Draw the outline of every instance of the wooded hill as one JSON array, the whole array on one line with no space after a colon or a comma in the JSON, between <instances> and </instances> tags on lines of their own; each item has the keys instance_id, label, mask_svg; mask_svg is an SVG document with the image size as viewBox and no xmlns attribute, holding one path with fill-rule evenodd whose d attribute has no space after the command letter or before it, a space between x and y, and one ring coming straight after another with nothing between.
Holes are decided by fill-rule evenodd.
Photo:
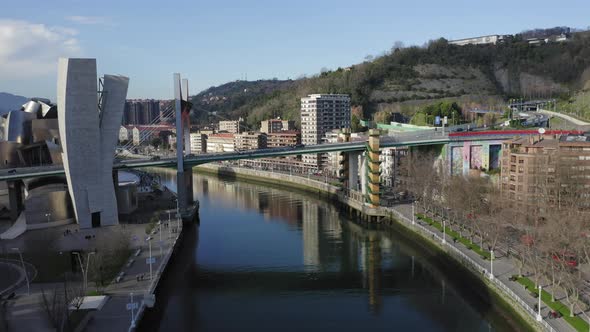
<instances>
[{"instance_id":1,"label":"wooded hill","mask_svg":"<svg viewBox=\"0 0 590 332\"><path fill-rule=\"evenodd\" d=\"M257 128L260 120L279 116L284 119L300 120L299 109L301 97L313 93L345 93L351 95L354 115L369 119L377 113L381 115L393 112L398 112L410 116L425 105L441 100L456 101L461 107L500 108L507 98L517 97L528 98L559 98L569 100L584 88L584 84L590 79L590 34L585 32L571 34L571 39L565 42L532 45L517 35L498 45L471 45L461 46L451 45L444 39L435 40L422 47L396 48L387 54L349 67L323 72L313 77L287 81L275 80L265 80L252 82L238 81L210 88L193 97L194 117L204 121L218 121L223 118L236 119L243 116L250 127ZM207 112L217 112L217 116L212 118Z\"/></svg>"}]
</instances>

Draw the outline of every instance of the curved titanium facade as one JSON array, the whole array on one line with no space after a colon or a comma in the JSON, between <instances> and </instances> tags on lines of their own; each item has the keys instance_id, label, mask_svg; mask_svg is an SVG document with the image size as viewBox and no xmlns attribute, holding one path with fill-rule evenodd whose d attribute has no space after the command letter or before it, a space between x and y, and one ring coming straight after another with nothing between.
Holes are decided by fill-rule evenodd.
<instances>
[{"instance_id":1,"label":"curved titanium facade","mask_svg":"<svg viewBox=\"0 0 590 332\"><path fill-rule=\"evenodd\" d=\"M115 146L122 117L129 78L109 75L105 76L101 109L103 114L99 114L97 88L96 59L70 59L60 58L58 69L58 87L57 96L59 129L63 155L63 163L76 218L81 228L86 228L118 224L117 204L112 177L112 168Z\"/></svg>"},{"instance_id":2,"label":"curved titanium facade","mask_svg":"<svg viewBox=\"0 0 590 332\"><path fill-rule=\"evenodd\" d=\"M26 144L30 143L30 139L32 135L31 130L31 121L37 117L34 113L28 113L20 111L13 111L9 112L5 122L4 140L19 143Z\"/></svg>"}]
</instances>

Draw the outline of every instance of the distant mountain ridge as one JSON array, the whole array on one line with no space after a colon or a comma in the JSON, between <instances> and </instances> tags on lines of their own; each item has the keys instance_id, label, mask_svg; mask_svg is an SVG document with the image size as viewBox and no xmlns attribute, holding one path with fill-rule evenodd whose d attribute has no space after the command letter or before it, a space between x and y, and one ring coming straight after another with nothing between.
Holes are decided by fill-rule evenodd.
<instances>
[{"instance_id":1,"label":"distant mountain ridge","mask_svg":"<svg viewBox=\"0 0 590 332\"><path fill-rule=\"evenodd\" d=\"M0 92L0 115L7 113L13 110L18 110L23 104L29 100L29 98L22 96L10 94L11 93Z\"/></svg>"}]
</instances>

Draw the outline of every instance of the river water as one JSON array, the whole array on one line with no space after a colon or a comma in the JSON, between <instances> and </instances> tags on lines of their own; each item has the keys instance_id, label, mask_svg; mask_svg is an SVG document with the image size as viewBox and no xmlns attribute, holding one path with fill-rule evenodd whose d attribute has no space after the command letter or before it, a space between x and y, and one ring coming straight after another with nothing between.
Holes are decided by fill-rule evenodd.
<instances>
[{"instance_id":1,"label":"river water","mask_svg":"<svg viewBox=\"0 0 590 332\"><path fill-rule=\"evenodd\" d=\"M520 328L494 306L480 285L473 285L445 263L445 259L410 240L389 227L363 226L348 218L333 204L307 194L199 174L194 180L194 195L200 202L200 225L191 227L186 232L182 247L173 260L158 295L156 308L148 311L140 327L141 331L326 331L360 331L370 329L400 331L513 331ZM151 170L160 174L165 183L175 190L175 172L168 170Z\"/></svg>"}]
</instances>

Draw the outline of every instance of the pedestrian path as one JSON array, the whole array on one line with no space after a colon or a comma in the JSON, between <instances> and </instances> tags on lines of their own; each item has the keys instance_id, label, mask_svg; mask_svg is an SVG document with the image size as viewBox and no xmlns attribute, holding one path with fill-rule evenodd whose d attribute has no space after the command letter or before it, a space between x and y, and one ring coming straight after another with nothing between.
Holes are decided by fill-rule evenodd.
<instances>
[{"instance_id":1,"label":"pedestrian path","mask_svg":"<svg viewBox=\"0 0 590 332\"><path fill-rule=\"evenodd\" d=\"M512 275L518 274L518 269L512 262L505 258L496 258L493 262L493 266L494 284L503 290L505 294L510 297L516 296L520 299L513 299L524 307L522 308L531 315L533 319L536 319L536 313L534 309L538 303L538 299L531 296L530 292L518 283L509 280ZM481 256L459 243L454 243L452 238L448 234L445 239L446 243L445 246L452 250L448 252L460 253L461 257L467 257L471 264L478 264L472 267L484 272L489 279L490 266L490 261L482 259ZM541 302L541 314L543 318L542 324L550 331L565 331L563 332L575 331L568 322L561 318L556 318L546 319L549 315L551 309ZM394 207L393 209L406 225L412 226L412 204L401 204ZM432 234L440 241L442 247L443 234L437 229L427 224L414 219L416 229L420 229Z\"/></svg>"},{"instance_id":2,"label":"pedestrian path","mask_svg":"<svg viewBox=\"0 0 590 332\"><path fill-rule=\"evenodd\" d=\"M100 311L95 312L93 320L88 324L86 331L129 331L132 320L136 322L147 305L146 300L149 302L174 246L182 229L182 222L173 220L169 223L165 219L151 233L140 247L135 249L128 262L117 277L105 290L105 294L110 296L109 300ZM150 261L152 265L150 274ZM133 302L131 300L133 293Z\"/></svg>"}]
</instances>

